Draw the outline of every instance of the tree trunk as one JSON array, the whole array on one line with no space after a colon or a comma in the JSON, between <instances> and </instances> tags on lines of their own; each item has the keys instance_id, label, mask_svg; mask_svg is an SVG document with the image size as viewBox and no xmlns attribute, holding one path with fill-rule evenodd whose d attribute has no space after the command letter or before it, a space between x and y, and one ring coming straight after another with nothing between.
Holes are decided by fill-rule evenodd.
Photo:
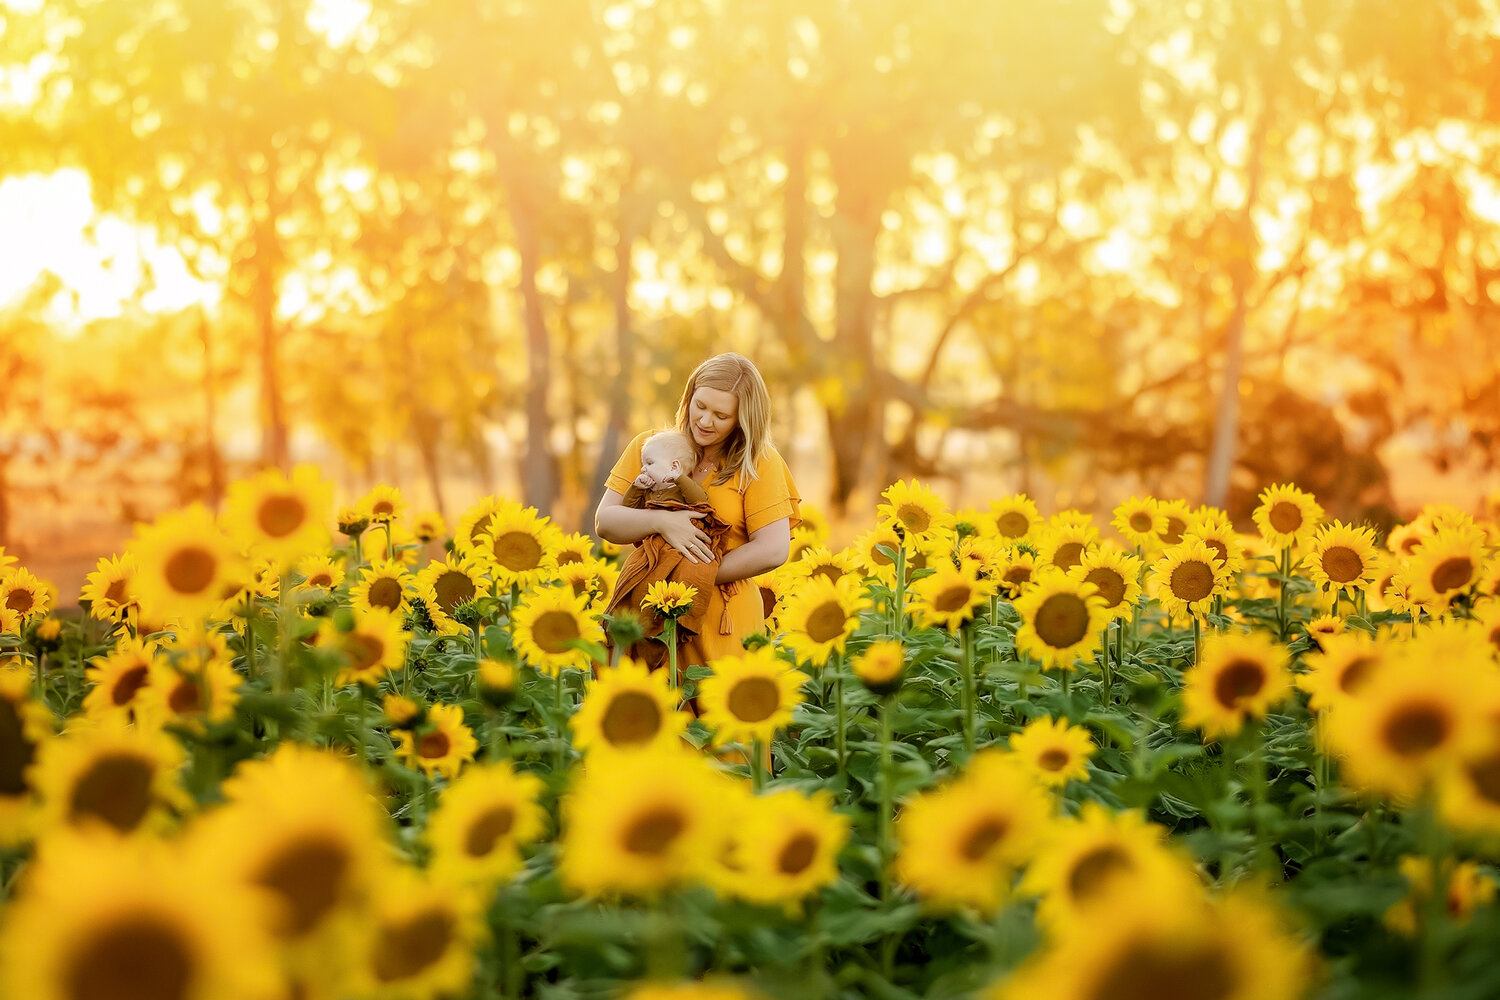
<instances>
[{"instance_id":1,"label":"tree trunk","mask_svg":"<svg viewBox=\"0 0 1500 1000\"><path fill-rule=\"evenodd\" d=\"M279 366L279 333L275 316L279 267L273 217L269 216L256 224L253 266L255 270L252 307L259 339L261 385L262 461L265 465L286 470L289 464L288 438Z\"/></svg>"},{"instance_id":2,"label":"tree trunk","mask_svg":"<svg viewBox=\"0 0 1500 1000\"><path fill-rule=\"evenodd\" d=\"M7 453L0 452L0 549L9 544L11 530L10 515L10 501L8 471L12 456Z\"/></svg>"},{"instance_id":3,"label":"tree trunk","mask_svg":"<svg viewBox=\"0 0 1500 1000\"><path fill-rule=\"evenodd\" d=\"M532 206L524 194L521 184L512 183L510 193L510 213L520 259L520 286L527 351L528 381L525 398L527 435L522 466L522 484L523 502L544 514L550 513L556 489L549 447L551 425L548 403L551 370L548 338L540 295L536 283L540 252L540 243Z\"/></svg>"},{"instance_id":4,"label":"tree trunk","mask_svg":"<svg viewBox=\"0 0 1500 1000\"><path fill-rule=\"evenodd\" d=\"M209 504L212 511L217 515L221 506L225 489L225 473L222 456L216 437L217 386L215 377L211 330L206 315L200 309L198 333L203 349L204 363L204 417L205 459L207 464Z\"/></svg>"},{"instance_id":5,"label":"tree trunk","mask_svg":"<svg viewBox=\"0 0 1500 1000\"><path fill-rule=\"evenodd\" d=\"M837 517L846 513L848 501L859 484L872 438L877 446L883 443L882 411L872 391L876 369L873 339L874 296L871 285L875 261L875 240L879 230L879 209L866 202L837 213L831 223L837 249L835 338L830 363L841 386L843 399L828 407L827 423L832 450L831 506Z\"/></svg>"},{"instance_id":6,"label":"tree trunk","mask_svg":"<svg viewBox=\"0 0 1500 1000\"><path fill-rule=\"evenodd\" d=\"M615 268L611 290L615 329L616 373L610 384L607 415L591 486L593 499L602 497L609 472L618 458L628 431L630 390L634 377L635 338L628 296L629 286L633 275L632 252L636 229L627 216L628 206L622 203L617 223L618 237L615 249ZM593 533L593 507L586 501L580 515L580 531Z\"/></svg>"}]
</instances>

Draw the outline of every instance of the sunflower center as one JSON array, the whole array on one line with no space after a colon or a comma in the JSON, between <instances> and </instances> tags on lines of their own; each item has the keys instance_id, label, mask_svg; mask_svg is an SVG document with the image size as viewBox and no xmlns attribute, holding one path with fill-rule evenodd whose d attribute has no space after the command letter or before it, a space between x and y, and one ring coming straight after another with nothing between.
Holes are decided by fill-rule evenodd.
<instances>
[{"instance_id":1,"label":"sunflower center","mask_svg":"<svg viewBox=\"0 0 1500 1000\"><path fill-rule=\"evenodd\" d=\"M1071 756L1066 750L1055 747L1045 749L1038 757L1037 762L1039 767L1048 772L1059 772L1071 761Z\"/></svg>"},{"instance_id":2,"label":"sunflower center","mask_svg":"<svg viewBox=\"0 0 1500 1000\"><path fill-rule=\"evenodd\" d=\"M174 592L181 594L197 594L206 590L213 581L217 564L214 554L203 547L189 546L177 550L167 559L164 569L165 580Z\"/></svg>"},{"instance_id":3,"label":"sunflower center","mask_svg":"<svg viewBox=\"0 0 1500 1000\"><path fill-rule=\"evenodd\" d=\"M1131 514L1128 520L1129 525L1133 531L1140 533L1147 533L1153 528L1153 520L1150 515L1142 511L1138 511Z\"/></svg>"},{"instance_id":4,"label":"sunflower center","mask_svg":"<svg viewBox=\"0 0 1500 1000\"><path fill-rule=\"evenodd\" d=\"M279 849L270 857L253 881L273 892L286 904L281 929L285 936L300 936L316 926L336 905L342 891L351 860L345 847L334 839L314 833L292 841Z\"/></svg>"},{"instance_id":5,"label":"sunflower center","mask_svg":"<svg viewBox=\"0 0 1500 1000\"><path fill-rule=\"evenodd\" d=\"M1086 576L1084 581L1094 584L1098 589L1099 595L1105 600L1108 607L1113 607L1117 605L1123 600L1126 590L1126 584L1121 574L1116 570L1106 567L1095 567Z\"/></svg>"},{"instance_id":6,"label":"sunflower center","mask_svg":"<svg viewBox=\"0 0 1500 1000\"><path fill-rule=\"evenodd\" d=\"M402 586L396 579L389 577L380 577L372 582L367 592L367 599L372 606L394 611L400 607L402 596Z\"/></svg>"},{"instance_id":7,"label":"sunflower center","mask_svg":"<svg viewBox=\"0 0 1500 1000\"><path fill-rule=\"evenodd\" d=\"M1031 568L1024 566L1013 566L1006 571L1003 578L1006 583L1016 587L1030 582L1032 573Z\"/></svg>"},{"instance_id":8,"label":"sunflower center","mask_svg":"<svg viewBox=\"0 0 1500 1000\"><path fill-rule=\"evenodd\" d=\"M869 557L874 564L882 566L894 565L894 560L878 550L877 545L886 543L887 539L882 539L871 547L869 553Z\"/></svg>"},{"instance_id":9,"label":"sunflower center","mask_svg":"<svg viewBox=\"0 0 1500 1000\"><path fill-rule=\"evenodd\" d=\"M307 517L307 509L301 499L293 495L280 495L267 498L259 507L257 517L259 527L269 537L278 539L286 537L301 528Z\"/></svg>"},{"instance_id":10,"label":"sunflower center","mask_svg":"<svg viewBox=\"0 0 1500 1000\"><path fill-rule=\"evenodd\" d=\"M1060 544L1054 552L1052 560L1053 565L1065 570L1070 569L1080 562L1084 546L1082 542L1071 541Z\"/></svg>"},{"instance_id":11,"label":"sunflower center","mask_svg":"<svg viewBox=\"0 0 1500 1000\"><path fill-rule=\"evenodd\" d=\"M1030 521L1025 515L1014 511L1010 511L1000 516L997 520L997 529L1000 534L1009 538L1016 538L1024 536L1030 531Z\"/></svg>"},{"instance_id":12,"label":"sunflower center","mask_svg":"<svg viewBox=\"0 0 1500 1000\"><path fill-rule=\"evenodd\" d=\"M482 814L469 826L464 845L466 853L471 857L476 858L484 857L491 853L500 839L508 835L514 826L515 812L511 805L506 804L492 807Z\"/></svg>"},{"instance_id":13,"label":"sunflower center","mask_svg":"<svg viewBox=\"0 0 1500 1000\"><path fill-rule=\"evenodd\" d=\"M1440 594L1467 586L1473 574L1473 561L1467 556L1449 557L1435 567L1430 576L1432 588Z\"/></svg>"},{"instance_id":14,"label":"sunflower center","mask_svg":"<svg viewBox=\"0 0 1500 1000\"><path fill-rule=\"evenodd\" d=\"M431 760L441 759L447 756L452 747L452 742L448 734L440 729L421 735L417 742L417 752L420 757Z\"/></svg>"},{"instance_id":15,"label":"sunflower center","mask_svg":"<svg viewBox=\"0 0 1500 1000\"><path fill-rule=\"evenodd\" d=\"M470 542L477 546L481 541L481 535L489 530L493 520L494 514L490 513L476 520L476 522L470 530Z\"/></svg>"},{"instance_id":16,"label":"sunflower center","mask_svg":"<svg viewBox=\"0 0 1500 1000\"><path fill-rule=\"evenodd\" d=\"M394 514L395 510L393 503L386 499L381 499L372 504L371 510L374 515L378 516Z\"/></svg>"},{"instance_id":17,"label":"sunflower center","mask_svg":"<svg viewBox=\"0 0 1500 1000\"><path fill-rule=\"evenodd\" d=\"M1359 687L1367 680L1376 662L1374 657L1362 656L1351 660L1340 674L1338 680L1338 686L1340 691L1345 694L1354 694Z\"/></svg>"},{"instance_id":18,"label":"sunflower center","mask_svg":"<svg viewBox=\"0 0 1500 1000\"><path fill-rule=\"evenodd\" d=\"M1272 527L1280 534L1293 534L1302 527L1304 519L1302 511L1296 504L1283 500L1274 504L1268 513L1268 520Z\"/></svg>"},{"instance_id":19,"label":"sunflower center","mask_svg":"<svg viewBox=\"0 0 1500 1000\"><path fill-rule=\"evenodd\" d=\"M1441 745L1451 733L1452 720L1439 704L1418 702L1402 706L1387 719L1383 733L1386 745L1397 754L1406 757L1417 757Z\"/></svg>"},{"instance_id":20,"label":"sunflower center","mask_svg":"<svg viewBox=\"0 0 1500 1000\"><path fill-rule=\"evenodd\" d=\"M1104 845L1089 851L1080 857L1070 871L1068 881L1068 892L1075 899L1083 900L1091 897L1099 891L1111 876L1131 870L1132 866L1128 855L1116 845Z\"/></svg>"},{"instance_id":21,"label":"sunflower center","mask_svg":"<svg viewBox=\"0 0 1500 1000\"><path fill-rule=\"evenodd\" d=\"M747 677L736 682L728 693L727 702L730 713L741 722L760 722L772 716L780 706L780 694L778 686L772 680L762 677Z\"/></svg>"},{"instance_id":22,"label":"sunflower center","mask_svg":"<svg viewBox=\"0 0 1500 1000\"><path fill-rule=\"evenodd\" d=\"M1081 640L1087 632L1089 617L1086 602L1077 595L1069 593L1060 593L1049 596L1041 605L1036 613L1034 627L1039 637L1050 646L1060 649L1072 646Z\"/></svg>"},{"instance_id":23,"label":"sunflower center","mask_svg":"<svg viewBox=\"0 0 1500 1000\"><path fill-rule=\"evenodd\" d=\"M637 691L625 691L618 694L610 701L600 724L602 734L611 745L620 746L649 742L659 732L661 725L661 711L656 701L647 694Z\"/></svg>"},{"instance_id":24,"label":"sunflower center","mask_svg":"<svg viewBox=\"0 0 1500 1000\"><path fill-rule=\"evenodd\" d=\"M28 789L23 775L32 762L35 754L35 744L26 738L23 721L16 703L6 698L0 698L0 796L13 797L24 795Z\"/></svg>"},{"instance_id":25,"label":"sunflower center","mask_svg":"<svg viewBox=\"0 0 1500 1000\"><path fill-rule=\"evenodd\" d=\"M61 996L71 1000L183 1000L190 996L198 971L192 948L178 929L151 915L125 913L79 941L63 963Z\"/></svg>"},{"instance_id":26,"label":"sunflower center","mask_svg":"<svg viewBox=\"0 0 1500 1000\"><path fill-rule=\"evenodd\" d=\"M146 683L148 676L148 666L143 663L134 665L119 673L111 690L111 701L114 706L123 706L131 702L141 687Z\"/></svg>"},{"instance_id":27,"label":"sunflower center","mask_svg":"<svg viewBox=\"0 0 1500 1000\"><path fill-rule=\"evenodd\" d=\"M522 572L534 569L540 564L544 554L544 550L536 538L527 532L518 530L506 532L495 539L491 547L496 561L507 570L514 572Z\"/></svg>"},{"instance_id":28,"label":"sunflower center","mask_svg":"<svg viewBox=\"0 0 1500 1000\"><path fill-rule=\"evenodd\" d=\"M1093 1000L1225 1000L1238 992L1239 984L1230 960L1221 949L1209 943L1186 946L1173 942L1143 942L1120 952L1095 981L1092 989L1086 996Z\"/></svg>"},{"instance_id":29,"label":"sunflower center","mask_svg":"<svg viewBox=\"0 0 1500 1000\"><path fill-rule=\"evenodd\" d=\"M1475 791L1489 804L1500 805L1500 752L1493 752L1483 757L1467 761L1464 765L1464 769L1472 784Z\"/></svg>"},{"instance_id":30,"label":"sunflower center","mask_svg":"<svg viewBox=\"0 0 1500 1000\"><path fill-rule=\"evenodd\" d=\"M1183 601L1191 603L1206 599L1212 592L1214 579L1212 569L1206 564L1200 561L1185 561L1173 569L1170 578L1170 587L1174 596Z\"/></svg>"},{"instance_id":31,"label":"sunflower center","mask_svg":"<svg viewBox=\"0 0 1500 1000\"><path fill-rule=\"evenodd\" d=\"M309 586L327 589L332 587L333 583L331 575L325 571L317 571L311 576L306 581Z\"/></svg>"},{"instance_id":32,"label":"sunflower center","mask_svg":"<svg viewBox=\"0 0 1500 1000\"><path fill-rule=\"evenodd\" d=\"M189 675L180 676L173 686L168 696L168 706L174 714L187 714L199 711L202 705L202 695L199 678Z\"/></svg>"},{"instance_id":33,"label":"sunflower center","mask_svg":"<svg viewBox=\"0 0 1500 1000\"><path fill-rule=\"evenodd\" d=\"M382 924L374 950L373 971L379 981L387 983L413 978L438 962L447 950L453 938L456 923L451 912L434 908L401 922Z\"/></svg>"},{"instance_id":34,"label":"sunflower center","mask_svg":"<svg viewBox=\"0 0 1500 1000\"><path fill-rule=\"evenodd\" d=\"M1364 561L1352 548L1337 545L1328 547L1321 555L1322 569L1332 582L1342 585L1359 578L1364 573Z\"/></svg>"},{"instance_id":35,"label":"sunflower center","mask_svg":"<svg viewBox=\"0 0 1500 1000\"><path fill-rule=\"evenodd\" d=\"M638 817L625 831L624 848L634 854L658 856L664 853L686 828L686 823L681 813L668 807L659 807Z\"/></svg>"},{"instance_id":36,"label":"sunflower center","mask_svg":"<svg viewBox=\"0 0 1500 1000\"><path fill-rule=\"evenodd\" d=\"M126 601L128 594L126 582L122 579L118 579L111 582L105 592L104 597L105 600L116 604L121 604Z\"/></svg>"},{"instance_id":37,"label":"sunflower center","mask_svg":"<svg viewBox=\"0 0 1500 1000\"><path fill-rule=\"evenodd\" d=\"M440 606L445 613L451 613L457 605L474 598L477 592L474 583L467 574L449 569L438 578L434 586L435 595Z\"/></svg>"},{"instance_id":38,"label":"sunflower center","mask_svg":"<svg viewBox=\"0 0 1500 1000\"><path fill-rule=\"evenodd\" d=\"M1009 828L1009 822L1000 816L986 816L973 826L963 838L958 847L960 856L968 862L975 863L983 860L993 847L1003 839Z\"/></svg>"},{"instance_id":39,"label":"sunflower center","mask_svg":"<svg viewBox=\"0 0 1500 1000\"><path fill-rule=\"evenodd\" d=\"M966 584L960 583L945 588L937 594L932 603L935 611L946 614L955 612L968 607L972 600L972 588Z\"/></svg>"},{"instance_id":40,"label":"sunflower center","mask_svg":"<svg viewBox=\"0 0 1500 1000\"><path fill-rule=\"evenodd\" d=\"M831 642L843 636L848 623L848 617L843 607L836 601L827 601L816 608L809 614L805 630L811 640L818 643Z\"/></svg>"},{"instance_id":41,"label":"sunflower center","mask_svg":"<svg viewBox=\"0 0 1500 1000\"><path fill-rule=\"evenodd\" d=\"M103 821L121 833L128 833L136 828L145 816L151 804L151 784L154 772L151 761L132 753L114 753L100 756L86 769L75 784L69 802L69 820L74 823L86 816Z\"/></svg>"},{"instance_id":42,"label":"sunflower center","mask_svg":"<svg viewBox=\"0 0 1500 1000\"><path fill-rule=\"evenodd\" d=\"M1162 536L1163 541L1169 544L1176 544L1181 541L1182 535L1186 528L1186 522L1180 517L1169 515L1167 521L1167 526Z\"/></svg>"},{"instance_id":43,"label":"sunflower center","mask_svg":"<svg viewBox=\"0 0 1500 1000\"><path fill-rule=\"evenodd\" d=\"M844 575L838 566L831 564L824 564L817 567L811 571L811 576L820 576L834 583Z\"/></svg>"},{"instance_id":44,"label":"sunflower center","mask_svg":"<svg viewBox=\"0 0 1500 1000\"><path fill-rule=\"evenodd\" d=\"M1226 565L1228 564L1229 551L1228 546L1225 542L1217 538L1205 538L1204 542L1215 554L1216 560Z\"/></svg>"},{"instance_id":45,"label":"sunflower center","mask_svg":"<svg viewBox=\"0 0 1500 1000\"><path fill-rule=\"evenodd\" d=\"M350 659L351 666L354 670L362 672L368 670L379 663L385 652L385 644L379 637L354 631L345 637L345 650Z\"/></svg>"},{"instance_id":46,"label":"sunflower center","mask_svg":"<svg viewBox=\"0 0 1500 1000\"><path fill-rule=\"evenodd\" d=\"M6 602L6 607L23 615L27 613L34 605L34 597L30 592L24 589L17 589L8 596Z\"/></svg>"},{"instance_id":47,"label":"sunflower center","mask_svg":"<svg viewBox=\"0 0 1500 1000\"><path fill-rule=\"evenodd\" d=\"M926 532L931 525L931 513L918 504L909 502L900 506L895 513L897 517L909 532L919 534Z\"/></svg>"},{"instance_id":48,"label":"sunflower center","mask_svg":"<svg viewBox=\"0 0 1500 1000\"><path fill-rule=\"evenodd\" d=\"M534 641L545 653L553 655L564 654L570 651L562 644L580 637L580 631L576 620L570 612L559 610L550 610L539 615L533 624L532 631Z\"/></svg>"},{"instance_id":49,"label":"sunflower center","mask_svg":"<svg viewBox=\"0 0 1500 1000\"><path fill-rule=\"evenodd\" d=\"M1234 660L1219 670L1214 682L1215 699L1226 709L1238 708L1242 700L1254 697L1265 686L1266 676L1263 665L1253 660Z\"/></svg>"},{"instance_id":50,"label":"sunflower center","mask_svg":"<svg viewBox=\"0 0 1500 1000\"><path fill-rule=\"evenodd\" d=\"M791 877L801 874L812 864L816 856L818 842L816 837L806 832L799 832L784 844L777 857L777 868L784 875Z\"/></svg>"}]
</instances>

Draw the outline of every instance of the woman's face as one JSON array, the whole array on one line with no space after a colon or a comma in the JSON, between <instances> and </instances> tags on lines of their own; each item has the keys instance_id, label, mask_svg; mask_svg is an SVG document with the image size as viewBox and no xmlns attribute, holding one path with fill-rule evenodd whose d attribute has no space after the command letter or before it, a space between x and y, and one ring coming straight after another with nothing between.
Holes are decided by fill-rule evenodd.
<instances>
[{"instance_id":1,"label":"woman's face","mask_svg":"<svg viewBox=\"0 0 1500 1000\"><path fill-rule=\"evenodd\" d=\"M727 391L700 386L694 391L688 406L688 424L695 443L700 450L717 448L722 445L737 426L738 400L734 393Z\"/></svg>"}]
</instances>

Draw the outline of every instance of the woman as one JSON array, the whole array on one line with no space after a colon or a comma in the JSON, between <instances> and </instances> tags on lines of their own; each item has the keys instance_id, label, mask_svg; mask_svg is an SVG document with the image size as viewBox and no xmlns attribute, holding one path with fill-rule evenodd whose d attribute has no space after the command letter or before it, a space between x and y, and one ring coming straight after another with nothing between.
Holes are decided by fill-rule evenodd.
<instances>
[{"instance_id":1,"label":"woman","mask_svg":"<svg viewBox=\"0 0 1500 1000\"><path fill-rule=\"evenodd\" d=\"M769 438L770 398L763 379L753 363L741 355L726 352L701 363L688 379L678 408L676 426L692 440L698 457L691 476L705 488L715 513L726 525L715 589L710 595L703 632L684 647L683 665L743 652L742 639L764 627L764 605L753 577L781 566L789 556L791 528L800 522L800 498L788 468ZM612 469L596 513L596 534L612 542L626 545L656 533L692 563L714 559L709 537L696 522L701 512L635 509L622 505L623 496L641 469L641 448L650 431L634 437Z\"/></svg>"}]
</instances>

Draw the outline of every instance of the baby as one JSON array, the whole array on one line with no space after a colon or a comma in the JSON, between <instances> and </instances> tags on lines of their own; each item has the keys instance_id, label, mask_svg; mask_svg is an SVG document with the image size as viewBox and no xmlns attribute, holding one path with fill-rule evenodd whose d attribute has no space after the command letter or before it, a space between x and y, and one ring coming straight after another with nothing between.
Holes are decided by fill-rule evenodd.
<instances>
[{"instance_id":1,"label":"baby","mask_svg":"<svg viewBox=\"0 0 1500 1000\"><path fill-rule=\"evenodd\" d=\"M641 509L649 501L668 501L690 505L706 503L709 497L702 486L692 479L689 471L696 458L694 447L685 434L670 429L653 435L644 442L641 453L642 470L623 497L623 505Z\"/></svg>"}]
</instances>

